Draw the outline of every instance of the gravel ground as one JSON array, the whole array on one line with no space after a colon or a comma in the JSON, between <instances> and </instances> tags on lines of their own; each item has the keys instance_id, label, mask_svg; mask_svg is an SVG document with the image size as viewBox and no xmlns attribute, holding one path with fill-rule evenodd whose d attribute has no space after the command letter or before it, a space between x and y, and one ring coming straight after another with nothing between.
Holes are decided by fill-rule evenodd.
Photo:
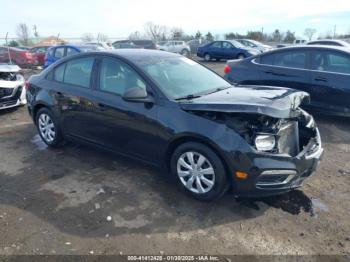
<instances>
[{"instance_id":1,"label":"gravel ground","mask_svg":"<svg viewBox=\"0 0 350 262\"><path fill-rule=\"evenodd\" d=\"M233 254L334 254L348 255L350 251L350 194L349 190L350 174L350 119L316 116L324 143L325 155L316 175L307 180L302 189L277 197L250 200L244 199L237 200L228 194L218 201L210 203L203 203L186 197L175 188L165 174L136 162L91 148L71 143L60 149L48 149L41 140L24 107L12 110L0 111L0 255L18 254L214 254L228 255ZM224 63L208 63L207 65L222 74ZM33 72L25 71L26 77Z\"/></svg>"}]
</instances>

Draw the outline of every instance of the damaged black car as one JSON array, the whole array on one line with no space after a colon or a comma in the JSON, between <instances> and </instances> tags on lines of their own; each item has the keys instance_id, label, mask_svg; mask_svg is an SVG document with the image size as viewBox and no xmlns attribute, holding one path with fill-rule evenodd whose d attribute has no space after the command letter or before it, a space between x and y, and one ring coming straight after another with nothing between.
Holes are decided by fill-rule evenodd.
<instances>
[{"instance_id":1,"label":"damaged black car","mask_svg":"<svg viewBox=\"0 0 350 262\"><path fill-rule=\"evenodd\" d=\"M314 174L323 152L320 135L313 117L302 109L302 105L310 101L307 93L286 88L258 86L233 86L220 76L194 61L179 55L155 50L125 50L120 50L79 54L59 60L41 73L30 78L27 87L28 109L43 141L50 146L62 146L65 140L73 140L95 146L140 160L168 170L180 188L195 198L208 201L218 198L229 190L236 196L266 196L284 193L299 187L306 178Z\"/></svg>"}]
</instances>

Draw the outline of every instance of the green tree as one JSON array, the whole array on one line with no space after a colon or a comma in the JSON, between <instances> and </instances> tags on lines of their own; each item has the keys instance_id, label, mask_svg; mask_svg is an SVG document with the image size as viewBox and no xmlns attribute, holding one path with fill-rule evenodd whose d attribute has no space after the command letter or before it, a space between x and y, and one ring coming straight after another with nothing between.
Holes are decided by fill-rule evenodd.
<instances>
[{"instance_id":1,"label":"green tree","mask_svg":"<svg viewBox=\"0 0 350 262\"><path fill-rule=\"evenodd\" d=\"M209 41L213 41L214 39L213 34L212 36L211 32L208 32L205 37L206 37L206 40Z\"/></svg>"},{"instance_id":2,"label":"green tree","mask_svg":"<svg viewBox=\"0 0 350 262\"><path fill-rule=\"evenodd\" d=\"M19 44L17 41L13 40L11 40L8 44L8 46L12 47L16 47L20 45Z\"/></svg>"},{"instance_id":3,"label":"green tree","mask_svg":"<svg viewBox=\"0 0 350 262\"><path fill-rule=\"evenodd\" d=\"M195 39L199 39L202 38L202 35L200 31L197 31L195 35Z\"/></svg>"},{"instance_id":4,"label":"green tree","mask_svg":"<svg viewBox=\"0 0 350 262\"><path fill-rule=\"evenodd\" d=\"M294 43L293 42L296 38L295 36L295 32L292 32L289 30L288 29L284 38L284 42L290 43Z\"/></svg>"}]
</instances>

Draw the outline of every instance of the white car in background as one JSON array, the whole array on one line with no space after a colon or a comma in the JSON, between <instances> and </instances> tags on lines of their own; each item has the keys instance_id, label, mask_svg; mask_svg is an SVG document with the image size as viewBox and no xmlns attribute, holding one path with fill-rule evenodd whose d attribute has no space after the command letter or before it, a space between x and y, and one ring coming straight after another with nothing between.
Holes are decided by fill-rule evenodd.
<instances>
[{"instance_id":1,"label":"white car in background","mask_svg":"<svg viewBox=\"0 0 350 262\"><path fill-rule=\"evenodd\" d=\"M4 64L0 64L0 110L14 107L26 104L27 103L26 99L26 95L25 82L24 77L19 73L21 69L19 66L15 65Z\"/></svg>"},{"instance_id":2,"label":"white car in background","mask_svg":"<svg viewBox=\"0 0 350 262\"><path fill-rule=\"evenodd\" d=\"M247 39L236 39L236 41L237 41L244 45L244 46L252 48L257 50L261 52L262 53L274 49L271 46L267 45L255 40Z\"/></svg>"},{"instance_id":3,"label":"white car in background","mask_svg":"<svg viewBox=\"0 0 350 262\"><path fill-rule=\"evenodd\" d=\"M175 53L178 53L184 56L189 56L191 52L190 46L184 41L168 41L162 45L158 45L158 49L164 51Z\"/></svg>"},{"instance_id":4,"label":"white car in background","mask_svg":"<svg viewBox=\"0 0 350 262\"><path fill-rule=\"evenodd\" d=\"M89 42L87 43L83 43L87 45L91 45L98 46L96 47L100 50L110 50L115 48L112 46L113 45L107 42Z\"/></svg>"}]
</instances>

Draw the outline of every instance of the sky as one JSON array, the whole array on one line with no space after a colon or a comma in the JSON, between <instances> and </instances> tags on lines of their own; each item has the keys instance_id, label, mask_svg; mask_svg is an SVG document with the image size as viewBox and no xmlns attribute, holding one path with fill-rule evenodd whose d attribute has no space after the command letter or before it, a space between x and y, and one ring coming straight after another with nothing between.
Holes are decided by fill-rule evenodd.
<instances>
[{"instance_id":1,"label":"sky","mask_svg":"<svg viewBox=\"0 0 350 262\"><path fill-rule=\"evenodd\" d=\"M91 33L95 35L99 32L107 35L111 38L127 38L133 31L143 31L144 24L151 21L157 24L165 25L169 27L181 27L188 34L194 34L198 29L203 33L210 31L213 35L234 32L244 33L248 30L263 30L268 33L278 28L285 32L288 28L298 36L303 37L304 28L316 28L318 35L333 31L335 24L337 34L350 33L350 0L295 0L291 1L277 0L250 0L246 1L228 0L136 0L100 0L96 1L88 0L81 1L77 0L61 0L57 1L43 0L1 0L0 33L0 38L4 38L8 31L10 37L16 37L16 25L23 22L31 26L36 25L40 36L59 35L64 38L79 37L85 33Z\"/></svg>"}]
</instances>

